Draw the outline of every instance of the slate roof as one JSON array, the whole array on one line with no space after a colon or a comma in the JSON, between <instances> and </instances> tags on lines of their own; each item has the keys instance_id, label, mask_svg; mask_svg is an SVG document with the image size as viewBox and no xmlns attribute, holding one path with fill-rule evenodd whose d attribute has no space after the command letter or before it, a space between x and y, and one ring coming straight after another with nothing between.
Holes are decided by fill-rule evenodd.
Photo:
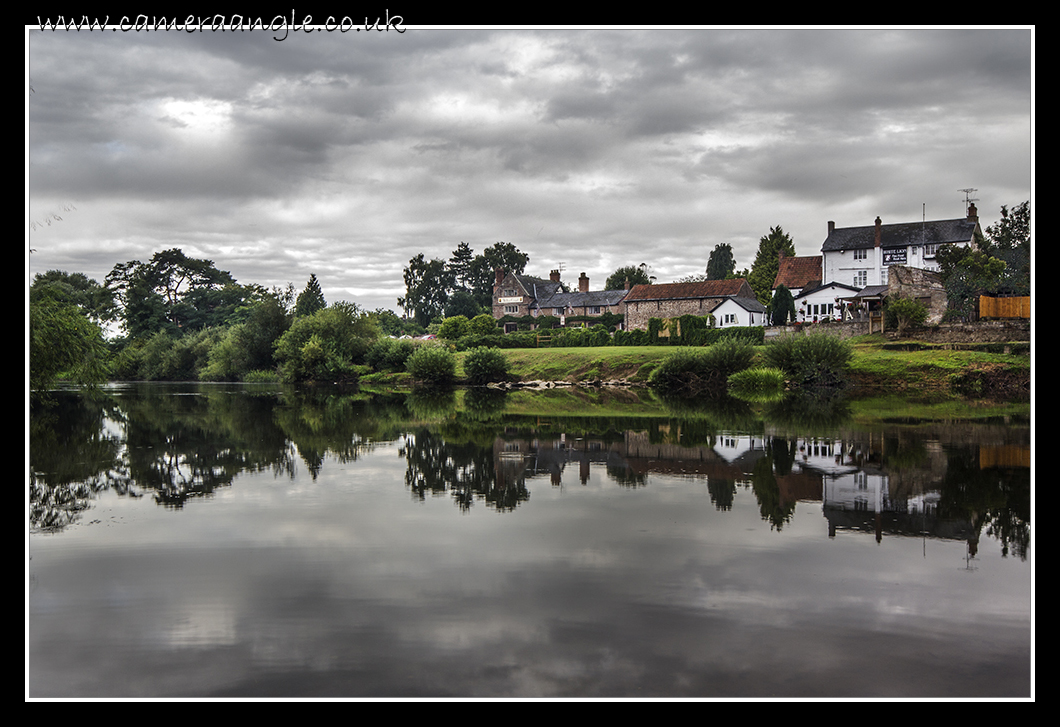
<instances>
[{"instance_id":1,"label":"slate roof","mask_svg":"<svg viewBox=\"0 0 1060 727\"><path fill-rule=\"evenodd\" d=\"M561 283L525 275L516 275L517 280L531 298L530 307L543 309L591 306L613 306L621 302L627 293L625 289L604 291L572 292L564 292Z\"/></svg>"},{"instance_id":2,"label":"slate roof","mask_svg":"<svg viewBox=\"0 0 1060 727\"><path fill-rule=\"evenodd\" d=\"M732 301L747 311L757 313L766 313L767 311L766 307L754 298L749 298L738 296L730 296L728 299Z\"/></svg>"},{"instance_id":3,"label":"slate roof","mask_svg":"<svg viewBox=\"0 0 1060 727\"><path fill-rule=\"evenodd\" d=\"M747 285L745 278L737 279L679 283L644 285L637 285L633 287L625 298L625 302L683 299L714 298L736 296L743 291L743 286Z\"/></svg>"},{"instance_id":4,"label":"slate roof","mask_svg":"<svg viewBox=\"0 0 1060 727\"><path fill-rule=\"evenodd\" d=\"M868 286L862 289L852 297L855 298L867 298L883 296L887 295L889 289L887 285L876 285L872 286Z\"/></svg>"},{"instance_id":5,"label":"slate roof","mask_svg":"<svg viewBox=\"0 0 1060 727\"><path fill-rule=\"evenodd\" d=\"M772 287L776 288L782 284L789 288L803 288L819 285L822 279L823 261L823 255L803 257L784 257L779 259L779 270Z\"/></svg>"},{"instance_id":6,"label":"slate roof","mask_svg":"<svg viewBox=\"0 0 1060 727\"><path fill-rule=\"evenodd\" d=\"M966 218L948 220L886 224L881 224L881 244L883 248L903 247L911 245L971 242L978 222ZM875 246L875 224L857 227L835 228L828 236L822 246L822 252L870 248Z\"/></svg>"},{"instance_id":7,"label":"slate roof","mask_svg":"<svg viewBox=\"0 0 1060 727\"><path fill-rule=\"evenodd\" d=\"M834 281L826 284L819 284L813 287L808 287L802 290L795 298L796 299L802 298L824 289L838 287L843 288L853 293L857 293L860 289L856 287ZM881 286L886 289L888 286Z\"/></svg>"}]
</instances>

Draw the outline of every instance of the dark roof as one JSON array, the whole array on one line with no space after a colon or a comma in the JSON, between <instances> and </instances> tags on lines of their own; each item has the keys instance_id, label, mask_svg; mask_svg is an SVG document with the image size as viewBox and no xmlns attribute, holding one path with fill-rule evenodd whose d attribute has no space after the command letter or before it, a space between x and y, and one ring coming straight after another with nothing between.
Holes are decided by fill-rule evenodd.
<instances>
[{"instance_id":1,"label":"dark roof","mask_svg":"<svg viewBox=\"0 0 1060 727\"><path fill-rule=\"evenodd\" d=\"M633 287L625 298L626 302L644 300L648 301L654 300L713 298L735 296L743 292L743 287L748 285L744 278L736 279L664 284L642 285L637 285Z\"/></svg>"},{"instance_id":2,"label":"dark roof","mask_svg":"<svg viewBox=\"0 0 1060 727\"><path fill-rule=\"evenodd\" d=\"M885 248L924 244L971 243L978 222L966 218L948 220L886 224L881 224L881 246ZM822 245L822 252L870 248L875 246L875 225L856 227L834 228Z\"/></svg>"},{"instance_id":3,"label":"dark roof","mask_svg":"<svg viewBox=\"0 0 1060 727\"><path fill-rule=\"evenodd\" d=\"M873 286L867 286L851 297L858 298L865 298L883 296L887 294L889 289L887 285L877 285Z\"/></svg>"},{"instance_id":4,"label":"dark roof","mask_svg":"<svg viewBox=\"0 0 1060 727\"><path fill-rule=\"evenodd\" d=\"M515 275L515 277L531 297L535 297L539 300L553 296L558 292L562 292L562 284L554 281L523 275Z\"/></svg>"},{"instance_id":5,"label":"dark roof","mask_svg":"<svg viewBox=\"0 0 1060 727\"><path fill-rule=\"evenodd\" d=\"M852 292L857 293L860 289L856 287L834 281L824 284L820 284L813 287L808 287L804 289L795 297L796 299L804 297L824 289L834 287L840 287Z\"/></svg>"},{"instance_id":6,"label":"dark roof","mask_svg":"<svg viewBox=\"0 0 1060 727\"><path fill-rule=\"evenodd\" d=\"M623 289L621 290L574 292L569 293L559 292L547 298L539 298L538 303L542 308L557 307L610 306L617 305L625 298L627 291Z\"/></svg>"},{"instance_id":7,"label":"dark roof","mask_svg":"<svg viewBox=\"0 0 1060 727\"><path fill-rule=\"evenodd\" d=\"M779 261L779 270L772 287L776 288L782 284L789 288L804 288L813 285L819 285L822 279L823 261L823 255L803 257L782 257Z\"/></svg>"},{"instance_id":8,"label":"dark roof","mask_svg":"<svg viewBox=\"0 0 1060 727\"><path fill-rule=\"evenodd\" d=\"M738 296L729 296L728 299L750 312L765 313L767 309L764 305L760 303L757 299Z\"/></svg>"}]
</instances>

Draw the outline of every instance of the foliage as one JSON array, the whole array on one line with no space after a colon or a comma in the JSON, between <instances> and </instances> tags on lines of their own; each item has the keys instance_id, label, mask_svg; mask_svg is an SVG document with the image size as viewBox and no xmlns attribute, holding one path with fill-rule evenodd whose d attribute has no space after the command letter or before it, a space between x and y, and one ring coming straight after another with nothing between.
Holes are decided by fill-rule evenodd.
<instances>
[{"instance_id":1,"label":"foliage","mask_svg":"<svg viewBox=\"0 0 1060 727\"><path fill-rule=\"evenodd\" d=\"M371 345L365 355L365 363L377 371L383 371L400 372L405 370L406 361L416 349L416 344L409 339L380 338Z\"/></svg>"},{"instance_id":2,"label":"foliage","mask_svg":"<svg viewBox=\"0 0 1060 727\"><path fill-rule=\"evenodd\" d=\"M792 322L796 322L796 313L794 299L790 290L784 284L780 284L776 289L770 302L769 307L770 323L775 326L781 326L786 325L788 321Z\"/></svg>"},{"instance_id":3,"label":"foliage","mask_svg":"<svg viewBox=\"0 0 1060 727\"><path fill-rule=\"evenodd\" d=\"M468 326L469 322L466 316L461 315L447 318L443 320L438 332L438 337L448 340L455 340L469 333Z\"/></svg>"},{"instance_id":4,"label":"foliage","mask_svg":"<svg viewBox=\"0 0 1060 727\"><path fill-rule=\"evenodd\" d=\"M30 390L38 391L48 388L62 375L77 383L86 385L104 382L107 374L107 352L99 326L90 321L77 305L69 303L63 303L48 297L30 302L29 329L29 358Z\"/></svg>"},{"instance_id":5,"label":"foliage","mask_svg":"<svg viewBox=\"0 0 1060 727\"><path fill-rule=\"evenodd\" d=\"M315 274L312 274L304 290L298 297L295 306L294 315L297 317L307 316L325 308L327 305L320 286Z\"/></svg>"},{"instance_id":6,"label":"foliage","mask_svg":"<svg viewBox=\"0 0 1060 727\"><path fill-rule=\"evenodd\" d=\"M895 297L887 300L885 311L889 317L893 317L897 327L897 331L899 338L903 335L906 328L910 326L920 326L926 321L928 314L927 306L915 299L906 297Z\"/></svg>"},{"instance_id":7,"label":"foliage","mask_svg":"<svg viewBox=\"0 0 1060 727\"><path fill-rule=\"evenodd\" d=\"M768 306L772 295L772 287L779 270L779 255L782 250L788 256L795 256L794 242L779 226L770 229L769 234L761 238L757 254L747 279L750 286L761 303Z\"/></svg>"},{"instance_id":8,"label":"foliage","mask_svg":"<svg viewBox=\"0 0 1060 727\"><path fill-rule=\"evenodd\" d=\"M709 257L706 269L706 280L723 280L735 271L735 261L732 250L731 245L727 243L721 243L716 245Z\"/></svg>"},{"instance_id":9,"label":"foliage","mask_svg":"<svg viewBox=\"0 0 1060 727\"><path fill-rule=\"evenodd\" d=\"M113 318L115 312L113 298L109 290L80 272L73 273L57 270L51 270L44 273L36 274L30 288L30 300L39 300L46 297L61 303L76 305L92 322L99 323Z\"/></svg>"},{"instance_id":10,"label":"foliage","mask_svg":"<svg viewBox=\"0 0 1060 727\"><path fill-rule=\"evenodd\" d=\"M240 286L227 271L218 270L210 260L188 258L178 247L156 253L146 264L136 260L117 264L105 278L105 286L114 303L113 314L132 339L150 337L161 330L177 337L189 332L224 324L237 309L263 292L259 286Z\"/></svg>"},{"instance_id":11,"label":"foliage","mask_svg":"<svg viewBox=\"0 0 1060 727\"><path fill-rule=\"evenodd\" d=\"M1030 233L1030 214L1029 200L1018 205L1010 211L1005 205L1001 207L1001 220L996 224L986 228L986 236L983 242L984 250L993 257L1006 263L1006 268L999 278L994 292L999 294L1022 295L1030 295L1031 240Z\"/></svg>"},{"instance_id":12,"label":"foliage","mask_svg":"<svg viewBox=\"0 0 1060 727\"><path fill-rule=\"evenodd\" d=\"M628 279L630 287L637 285L648 285L652 284L653 278L650 274L650 269L644 262L638 266L623 266L614 271L605 281L604 290L623 290Z\"/></svg>"},{"instance_id":13,"label":"foliage","mask_svg":"<svg viewBox=\"0 0 1060 727\"><path fill-rule=\"evenodd\" d=\"M482 384L503 381L508 378L509 370L508 360L498 348L479 347L469 350L463 362L465 375L468 381L473 384Z\"/></svg>"},{"instance_id":14,"label":"foliage","mask_svg":"<svg viewBox=\"0 0 1060 727\"><path fill-rule=\"evenodd\" d=\"M733 340L726 340L705 348L681 348L671 355L659 366L653 370L649 378L649 384L656 388L671 391L696 391L708 388L717 388L725 384L730 376L749 367L754 359L754 348L748 344Z\"/></svg>"},{"instance_id":15,"label":"foliage","mask_svg":"<svg viewBox=\"0 0 1060 727\"><path fill-rule=\"evenodd\" d=\"M415 321L401 318L391 310L384 308L378 308L369 314L374 320L383 335L399 337L403 335L419 336L425 333L426 329Z\"/></svg>"},{"instance_id":16,"label":"foliage","mask_svg":"<svg viewBox=\"0 0 1060 727\"><path fill-rule=\"evenodd\" d=\"M784 336L773 340L764 350L762 357L767 366L783 370L792 382L797 386L827 386L841 383L853 357L853 347L847 342L825 333Z\"/></svg>"},{"instance_id":17,"label":"foliage","mask_svg":"<svg viewBox=\"0 0 1060 727\"><path fill-rule=\"evenodd\" d=\"M979 296L984 293L992 293L998 291L1007 266L1005 262L983 251L959 246L945 246L937 252L936 259L940 266L940 272L947 295L947 318L960 318L969 319L974 317Z\"/></svg>"},{"instance_id":18,"label":"foliage","mask_svg":"<svg viewBox=\"0 0 1060 727\"><path fill-rule=\"evenodd\" d=\"M611 338L606 327L600 324L589 327L574 327L554 329L552 333L551 347L602 346L610 345Z\"/></svg>"},{"instance_id":19,"label":"foliage","mask_svg":"<svg viewBox=\"0 0 1060 727\"><path fill-rule=\"evenodd\" d=\"M499 333L497 322L491 314L484 313L473 317L468 323L467 335L493 335Z\"/></svg>"},{"instance_id":20,"label":"foliage","mask_svg":"<svg viewBox=\"0 0 1060 727\"><path fill-rule=\"evenodd\" d=\"M450 295L444 307L443 312L445 317L461 316L470 319L481 313L483 308L471 293L461 290L457 290Z\"/></svg>"},{"instance_id":21,"label":"foliage","mask_svg":"<svg viewBox=\"0 0 1060 727\"><path fill-rule=\"evenodd\" d=\"M738 394L744 398L759 398L778 395L783 391L785 382L784 372L780 369L768 367L746 369L731 375L728 379L728 385L731 391Z\"/></svg>"},{"instance_id":22,"label":"foliage","mask_svg":"<svg viewBox=\"0 0 1060 727\"><path fill-rule=\"evenodd\" d=\"M362 363L369 346L378 336L378 330L372 318L352 303L340 302L308 316L296 319L275 344L275 357L280 366L281 378L287 382L310 381L336 381L356 377L359 372L357 365Z\"/></svg>"},{"instance_id":23,"label":"foliage","mask_svg":"<svg viewBox=\"0 0 1060 727\"><path fill-rule=\"evenodd\" d=\"M454 355L447 346L437 345L419 346L406 361L406 369L415 381L428 385L444 385L452 383L455 379L456 369L456 360Z\"/></svg>"}]
</instances>

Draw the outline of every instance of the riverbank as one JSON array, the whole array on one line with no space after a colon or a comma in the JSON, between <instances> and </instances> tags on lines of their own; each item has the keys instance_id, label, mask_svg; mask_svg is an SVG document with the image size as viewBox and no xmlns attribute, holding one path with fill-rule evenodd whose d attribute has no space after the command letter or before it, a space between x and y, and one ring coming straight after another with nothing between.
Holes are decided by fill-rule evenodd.
<instances>
[{"instance_id":1,"label":"riverbank","mask_svg":"<svg viewBox=\"0 0 1060 727\"><path fill-rule=\"evenodd\" d=\"M951 391L956 394L968 395L1029 396L1031 363L1028 344L1019 342L1008 346L995 344L967 345L957 348L949 344L929 344L916 341L892 341L880 336L864 336L849 339L855 350L850 369L851 382L862 389L885 391ZM509 349L504 352L510 363L512 381L525 384L531 382L551 382L559 384L628 385L644 385L653 370L675 351L671 346L651 347L597 347L550 349ZM458 375L461 375L463 354L458 354Z\"/></svg>"}]
</instances>

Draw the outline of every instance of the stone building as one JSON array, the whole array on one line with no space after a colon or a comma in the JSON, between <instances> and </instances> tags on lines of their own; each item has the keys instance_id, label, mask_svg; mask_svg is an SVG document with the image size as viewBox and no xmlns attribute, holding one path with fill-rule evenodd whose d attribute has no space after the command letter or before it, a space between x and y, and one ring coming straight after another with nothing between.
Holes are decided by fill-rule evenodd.
<instances>
[{"instance_id":1,"label":"stone building","mask_svg":"<svg viewBox=\"0 0 1060 727\"><path fill-rule=\"evenodd\" d=\"M928 310L927 324L940 323L948 305L947 296L940 276L936 272L900 265L891 265L888 280L888 298L903 297L916 299L923 303Z\"/></svg>"},{"instance_id":2,"label":"stone building","mask_svg":"<svg viewBox=\"0 0 1060 727\"><path fill-rule=\"evenodd\" d=\"M755 300L754 292L745 279L741 279L646 285L635 285L622 300L626 330L646 330L650 318L673 318L685 315L705 316L710 314L731 296Z\"/></svg>"},{"instance_id":3,"label":"stone building","mask_svg":"<svg viewBox=\"0 0 1060 727\"><path fill-rule=\"evenodd\" d=\"M523 275L519 275L498 270L495 284L492 310L496 320L506 316L553 316L563 319L569 316L600 316L606 313L622 314L622 302L629 290L589 291L589 279L583 271L579 279L579 287L577 291L568 292L564 290L559 270L551 270L549 280ZM507 324L506 329L514 330L515 324Z\"/></svg>"}]
</instances>

